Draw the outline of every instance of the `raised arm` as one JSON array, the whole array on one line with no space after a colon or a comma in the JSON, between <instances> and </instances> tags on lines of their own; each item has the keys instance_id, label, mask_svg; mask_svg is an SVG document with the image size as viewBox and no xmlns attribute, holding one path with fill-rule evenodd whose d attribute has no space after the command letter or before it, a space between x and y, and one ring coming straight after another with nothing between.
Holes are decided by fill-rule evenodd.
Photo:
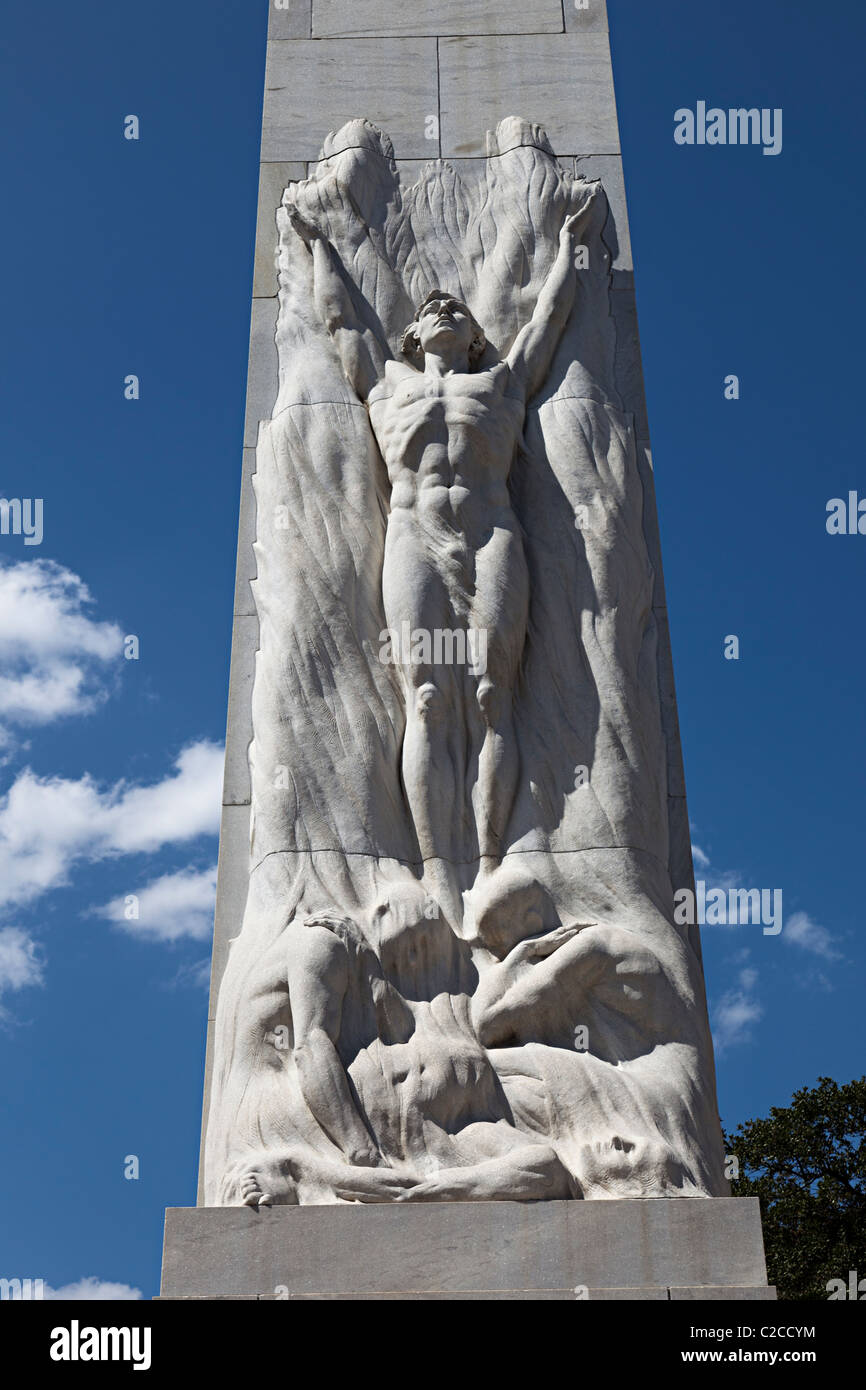
<instances>
[{"instance_id":1,"label":"raised arm","mask_svg":"<svg viewBox=\"0 0 866 1390\"><path fill-rule=\"evenodd\" d=\"M576 272L574 264L574 248L579 224L583 222L589 206L589 202L580 211L567 217L560 232L558 253L553 266L539 294L531 320L520 330L506 359L515 377L523 383L527 400L542 386L573 305L576 287Z\"/></svg>"},{"instance_id":2,"label":"raised arm","mask_svg":"<svg viewBox=\"0 0 866 1390\"><path fill-rule=\"evenodd\" d=\"M314 299L317 311L335 344L348 380L361 399L365 400L384 373L385 362L391 355L386 345L358 317L336 250L317 228L305 219L295 207L289 205L287 210L292 226L307 246L313 258Z\"/></svg>"},{"instance_id":3,"label":"raised arm","mask_svg":"<svg viewBox=\"0 0 866 1390\"><path fill-rule=\"evenodd\" d=\"M592 1050L602 1056L635 1056L660 1041L659 1020L665 1019L665 1040L670 1042L674 1018L671 985L654 952L629 930L592 924L573 924L517 945L502 962L487 970L473 998L472 1013L480 1043L487 1048L512 1044L508 1041L552 1041L571 1025L582 1023L590 1028L593 1038Z\"/></svg>"}]
</instances>

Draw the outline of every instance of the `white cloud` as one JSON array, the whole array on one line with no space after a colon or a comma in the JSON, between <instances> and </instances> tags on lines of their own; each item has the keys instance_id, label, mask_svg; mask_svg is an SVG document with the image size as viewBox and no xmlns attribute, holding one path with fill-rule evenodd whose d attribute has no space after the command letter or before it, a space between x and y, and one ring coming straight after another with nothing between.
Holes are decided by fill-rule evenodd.
<instances>
[{"instance_id":1,"label":"white cloud","mask_svg":"<svg viewBox=\"0 0 866 1390\"><path fill-rule=\"evenodd\" d=\"M167 981L165 987L171 989L190 987L207 991L210 986L212 960L207 956L191 963L182 965L178 970L173 979Z\"/></svg>"},{"instance_id":2,"label":"white cloud","mask_svg":"<svg viewBox=\"0 0 866 1390\"><path fill-rule=\"evenodd\" d=\"M217 869L215 864L202 872L190 868L157 878L135 894L138 904L127 904L125 894L94 910L96 914L111 920L130 933L154 940L173 941L185 936L206 941L212 934ZM138 916L128 917L127 912L135 910Z\"/></svg>"},{"instance_id":3,"label":"white cloud","mask_svg":"<svg viewBox=\"0 0 866 1390\"><path fill-rule=\"evenodd\" d=\"M42 984L43 980L41 963L35 941L26 933L18 928L10 926L0 929L0 997L4 993ZM4 1012L0 1006L0 1017Z\"/></svg>"},{"instance_id":4,"label":"white cloud","mask_svg":"<svg viewBox=\"0 0 866 1390\"><path fill-rule=\"evenodd\" d=\"M727 894L731 889L738 890L744 887L749 887L748 882L744 883L744 875L739 871L734 870L728 871L721 871L713 869L711 879L707 877L706 884L707 893L715 889L721 889Z\"/></svg>"},{"instance_id":5,"label":"white cloud","mask_svg":"<svg viewBox=\"0 0 866 1390\"><path fill-rule=\"evenodd\" d=\"M738 987L728 991L722 996L713 1012L712 1032L717 1055L732 1046L750 1041L751 1025L759 1021L764 1011L755 993L759 973L751 967L740 971Z\"/></svg>"},{"instance_id":6,"label":"white cloud","mask_svg":"<svg viewBox=\"0 0 866 1390\"><path fill-rule=\"evenodd\" d=\"M794 944L829 961L842 960L842 954L834 946L834 938L827 928L817 923L804 912L797 912L785 921L782 934L783 939L789 944Z\"/></svg>"},{"instance_id":7,"label":"white cloud","mask_svg":"<svg viewBox=\"0 0 866 1390\"><path fill-rule=\"evenodd\" d=\"M121 1283L101 1280L94 1276L89 1276L54 1290L49 1284L44 1286L44 1300L95 1301L124 1301L141 1300L143 1296L140 1289Z\"/></svg>"},{"instance_id":8,"label":"white cloud","mask_svg":"<svg viewBox=\"0 0 866 1390\"><path fill-rule=\"evenodd\" d=\"M50 890L65 885L77 861L94 862L127 854L147 852L218 831L224 751L217 745L203 741L185 747L176 759L174 774L150 785L131 785L122 781L102 790L88 774L78 780L40 777L27 768L19 774L9 792L0 799L0 906L31 901Z\"/></svg>"},{"instance_id":9,"label":"white cloud","mask_svg":"<svg viewBox=\"0 0 866 1390\"><path fill-rule=\"evenodd\" d=\"M726 893L732 888L737 888L741 885L742 875L737 871L712 869L712 879L708 877L708 872L711 868L711 856L692 840L691 847L693 863L696 871L696 877L704 880L708 892L713 889L722 888Z\"/></svg>"},{"instance_id":10,"label":"white cloud","mask_svg":"<svg viewBox=\"0 0 866 1390\"><path fill-rule=\"evenodd\" d=\"M84 582L71 571L48 559L0 564L0 720L7 725L45 725L63 717L88 713L107 697L109 681L122 653L123 631L116 623L94 620L86 611L94 602ZM0 727L0 745L9 743L9 730Z\"/></svg>"}]
</instances>

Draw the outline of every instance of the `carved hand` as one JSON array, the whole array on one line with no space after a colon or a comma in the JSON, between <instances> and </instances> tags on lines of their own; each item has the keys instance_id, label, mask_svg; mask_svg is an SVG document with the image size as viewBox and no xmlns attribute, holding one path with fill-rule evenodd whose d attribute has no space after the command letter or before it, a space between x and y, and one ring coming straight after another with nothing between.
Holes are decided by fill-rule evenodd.
<instances>
[{"instance_id":1,"label":"carved hand","mask_svg":"<svg viewBox=\"0 0 866 1390\"><path fill-rule=\"evenodd\" d=\"M305 218L294 204L287 204L286 210L290 222L294 230L310 250L314 241L323 239L321 231Z\"/></svg>"},{"instance_id":2,"label":"carved hand","mask_svg":"<svg viewBox=\"0 0 866 1390\"><path fill-rule=\"evenodd\" d=\"M564 221L560 233L560 245L568 241L572 241L577 234L578 226L583 217L585 209L579 212L568 215Z\"/></svg>"},{"instance_id":3,"label":"carved hand","mask_svg":"<svg viewBox=\"0 0 866 1390\"><path fill-rule=\"evenodd\" d=\"M574 924L561 925L539 937L528 939L518 944L510 953L505 963L512 964L542 959L552 954L586 927L595 924L587 923L572 923Z\"/></svg>"}]
</instances>

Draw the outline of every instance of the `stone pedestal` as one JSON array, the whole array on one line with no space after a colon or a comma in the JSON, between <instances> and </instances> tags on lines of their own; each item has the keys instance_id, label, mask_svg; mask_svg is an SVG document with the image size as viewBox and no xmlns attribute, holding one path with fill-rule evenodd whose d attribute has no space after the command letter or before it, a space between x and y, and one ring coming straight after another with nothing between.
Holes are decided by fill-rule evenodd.
<instances>
[{"instance_id":1,"label":"stone pedestal","mask_svg":"<svg viewBox=\"0 0 866 1390\"><path fill-rule=\"evenodd\" d=\"M710 1300L775 1299L775 1290L768 1286L756 1198L623 1201L490 1202L246 1208L170 1208L167 1214L161 1299L316 1300Z\"/></svg>"}]
</instances>

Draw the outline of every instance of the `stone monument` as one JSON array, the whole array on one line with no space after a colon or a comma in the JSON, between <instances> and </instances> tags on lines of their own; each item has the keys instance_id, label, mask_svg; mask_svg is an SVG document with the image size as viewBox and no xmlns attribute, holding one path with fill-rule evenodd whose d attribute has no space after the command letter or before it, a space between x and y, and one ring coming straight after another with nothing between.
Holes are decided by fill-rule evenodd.
<instances>
[{"instance_id":1,"label":"stone monument","mask_svg":"<svg viewBox=\"0 0 866 1390\"><path fill-rule=\"evenodd\" d=\"M199 1206L167 1212L163 1298L769 1298L756 1203L728 1197L697 928L674 924L673 894L692 874L604 6L545 0L429 0L420 13L382 0L295 0L270 18L244 474Z\"/></svg>"}]
</instances>

